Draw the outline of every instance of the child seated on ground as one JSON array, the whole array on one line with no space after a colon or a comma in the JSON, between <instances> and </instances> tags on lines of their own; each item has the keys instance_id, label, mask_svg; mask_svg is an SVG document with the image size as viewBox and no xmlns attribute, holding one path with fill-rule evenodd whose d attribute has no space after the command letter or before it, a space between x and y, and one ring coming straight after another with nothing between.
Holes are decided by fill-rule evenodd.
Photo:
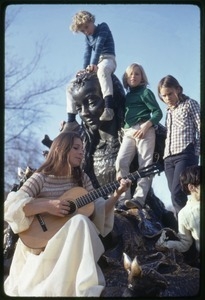
<instances>
[{"instance_id":1,"label":"child seated on ground","mask_svg":"<svg viewBox=\"0 0 205 300\"><path fill-rule=\"evenodd\" d=\"M172 248L177 250L180 252L184 252L188 251L194 242L198 253L200 252L200 193L201 175L200 177L201 170L201 166L194 165L189 167L188 167L181 173L180 178L180 183L183 191L188 195L190 195L186 204L178 213L178 232L176 240L172 240L168 238L166 234L166 230L163 231L159 239L156 244L156 247L161 249L166 248Z\"/></svg>"}]
</instances>

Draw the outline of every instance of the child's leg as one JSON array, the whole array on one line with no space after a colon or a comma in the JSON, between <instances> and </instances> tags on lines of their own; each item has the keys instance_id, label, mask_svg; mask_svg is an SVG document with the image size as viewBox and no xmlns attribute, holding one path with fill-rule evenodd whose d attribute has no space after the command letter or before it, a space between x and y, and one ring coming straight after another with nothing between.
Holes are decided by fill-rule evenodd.
<instances>
[{"instance_id":1,"label":"child's leg","mask_svg":"<svg viewBox=\"0 0 205 300\"><path fill-rule=\"evenodd\" d=\"M77 114L76 107L74 100L72 96L72 91L73 83L73 79L68 85L66 88L66 110L68 114L76 115ZM73 122L75 119L74 117L74 119Z\"/></svg>"},{"instance_id":2,"label":"child's leg","mask_svg":"<svg viewBox=\"0 0 205 300\"><path fill-rule=\"evenodd\" d=\"M124 133L123 139L119 149L115 164L116 172L116 177L117 181L120 177L126 177L130 172L130 165L136 153L136 150L135 139L130 136L130 133L132 129L128 128ZM116 205L116 207L125 209L124 208L124 201L126 200L130 200L131 198L131 189L128 189L126 192L122 193Z\"/></svg>"},{"instance_id":3,"label":"child's leg","mask_svg":"<svg viewBox=\"0 0 205 300\"><path fill-rule=\"evenodd\" d=\"M100 118L101 121L107 121L112 120L112 119L114 115L113 106L113 89L112 76L111 76L114 72L116 68L116 62L114 57L110 57L112 58L104 58L98 65L98 69L97 74L101 88L102 94L105 101L105 109L103 113Z\"/></svg>"},{"instance_id":4,"label":"child's leg","mask_svg":"<svg viewBox=\"0 0 205 300\"><path fill-rule=\"evenodd\" d=\"M136 139L136 146L138 150L138 159L139 169L146 167L151 164L152 164L153 160L153 156L156 136L154 127L150 127L147 132L144 138L142 139ZM150 176L142 178L137 179L137 184L133 197L130 201L126 201L125 205L129 208L135 208L133 207L143 208L145 205L145 201L148 193L151 187L153 177L151 174ZM137 129L139 125L135 125L136 130Z\"/></svg>"},{"instance_id":5,"label":"child's leg","mask_svg":"<svg viewBox=\"0 0 205 300\"><path fill-rule=\"evenodd\" d=\"M62 131L66 131L75 130L79 125L76 121L76 113L77 115L76 106L74 100L72 96L72 92L73 82L75 79L73 79L68 85L66 88L66 105L67 117L67 121L64 125Z\"/></svg>"}]
</instances>

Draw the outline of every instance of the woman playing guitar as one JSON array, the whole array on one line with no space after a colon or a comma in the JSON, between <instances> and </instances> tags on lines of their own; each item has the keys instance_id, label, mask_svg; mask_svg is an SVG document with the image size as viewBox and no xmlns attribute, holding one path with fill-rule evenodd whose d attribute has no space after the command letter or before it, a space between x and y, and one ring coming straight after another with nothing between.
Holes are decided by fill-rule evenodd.
<instances>
[{"instance_id":1,"label":"woman playing guitar","mask_svg":"<svg viewBox=\"0 0 205 300\"><path fill-rule=\"evenodd\" d=\"M80 136L74 132L64 132L55 138L45 161L41 166L23 185L17 192L10 192L5 202L5 219L9 224L14 232L20 235L13 258L9 274L4 285L5 293L10 296L84 296L88 297L100 295L105 286L105 279L97 262L105 250L98 234L105 236L113 229L114 215L114 207L120 195L130 187L131 179L121 179L107 200L96 193L89 178L80 167L84 156L83 144Z\"/></svg>"}]
</instances>

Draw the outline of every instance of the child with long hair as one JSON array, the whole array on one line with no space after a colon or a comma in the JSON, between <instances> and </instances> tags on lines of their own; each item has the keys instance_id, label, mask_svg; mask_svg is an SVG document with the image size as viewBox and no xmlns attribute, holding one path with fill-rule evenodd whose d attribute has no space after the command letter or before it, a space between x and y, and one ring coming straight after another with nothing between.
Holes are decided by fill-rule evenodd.
<instances>
[{"instance_id":1,"label":"child with long hair","mask_svg":"<svg viewBox=\"0 0 205 300\"><path fill-rule=\"evenodd\" d=\"M159 97L167 106L167 111L165 125L167 132L167 136L165 141L164 160L164 167L169 189L171 193L171 200L176 213L176 219L180 209L184 207L187 201L187 195L182 191L180 183L180 173L189 166L198 164L200 152L200 106L198 102L185 95L182 87L179 83L178 80L171 75L168 75L161 79L158 85L158 93Z\"/></svg>"},{"instance_id":2,"label":"child with long hair","mask_svg":"<svg viewBox=\"0 0 205 300\"><path fill-rule=\"evenodd\" d=\"M155 145L155 139L156 135L154 126L158 124L162 117L162 112L157 102L153 92L148 87L148 80L143 67L139 64L133 62L126 70L123 76L123 83L124 87L127 91L125 103L125 124L123 130L124 134L116 161L116 174L117 178L126 176L130 171L130 166L133 159L136 154L138 155L138 162L139 168L142 168L152 164ZM131 196L131 192L129 189L121 198L120 203L124 203L127 208L144 208L146 197L150 189L152 181L152 177L138 178L137 185L132 198Z\"/></svg>"}]
</instances>

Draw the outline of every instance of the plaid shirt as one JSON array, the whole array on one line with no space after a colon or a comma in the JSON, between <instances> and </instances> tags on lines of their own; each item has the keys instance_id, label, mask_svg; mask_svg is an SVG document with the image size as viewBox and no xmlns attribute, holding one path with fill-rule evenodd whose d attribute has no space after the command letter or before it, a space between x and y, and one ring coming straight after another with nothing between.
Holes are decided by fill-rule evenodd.
<instances>
[{"instance_id":1,"label":"plaid shirt","mask_svg":"<svg viewBox=\"0 0 205 300\"><path fill-rule=\"evenodd\" d=\"M180 101L177 106L173 109L168 108L166 118L165 125L167 129L167 136L165 146L164 158L169 157L167 156L178 154L182 152L190 143L193 143L195 148L195 153L198 157L200 154L200 107L198 102L192 99L188 98L187 99Z\"/></svg>"}]
</instances>

